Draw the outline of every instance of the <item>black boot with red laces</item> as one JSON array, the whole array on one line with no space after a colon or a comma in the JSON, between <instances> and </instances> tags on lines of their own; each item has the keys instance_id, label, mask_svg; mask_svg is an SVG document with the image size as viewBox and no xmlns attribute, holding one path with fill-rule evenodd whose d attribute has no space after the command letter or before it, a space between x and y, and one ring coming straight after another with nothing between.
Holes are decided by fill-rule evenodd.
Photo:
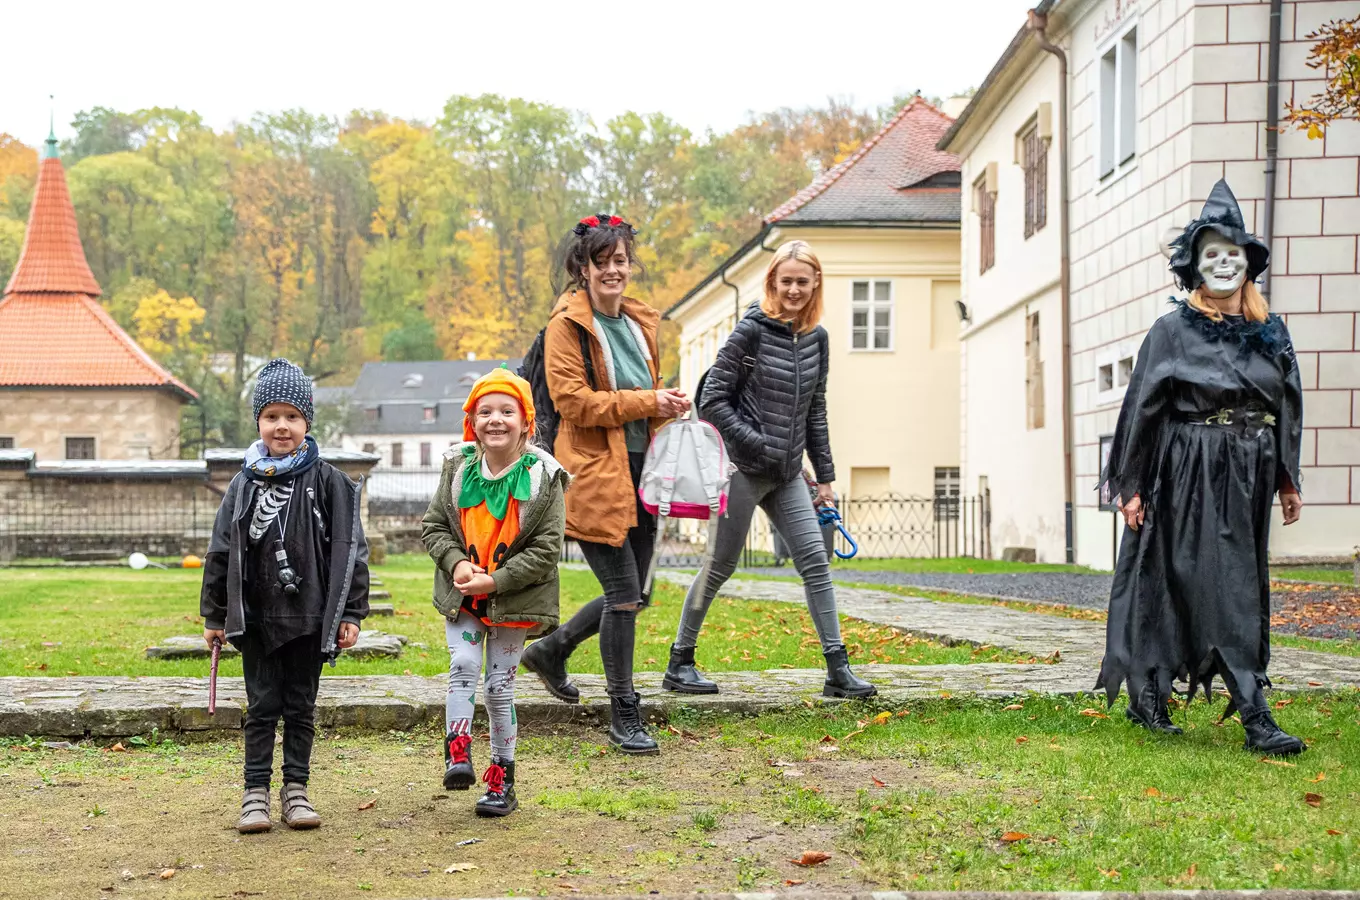
<instances>
[{"instance_id":1,"label":"black boot with red laces","mask_svg":"<svg viewBox=\"0 0 1360 900\"><path fill-rule=\"evenodd\" d=\"M471 736L447 734L444 743L446 769L443 779L443 784L446 790L468 790L475 782L475 776L470 754Z\"/></svg>"},{"instance_id":2,"label":"black boot with red laces","mask_svg":"<svg viewBox=\"0 0 1360 900\"><path fill-rule=\"evenodd\" d=\"M515 761L504 761L494 757L482 778L487 787L486 793L477 801L475 809L476 815L483 817L500 817L508 815L517 809L518 803L514 790L515 772Z\"/></svg>"}]
</instances>

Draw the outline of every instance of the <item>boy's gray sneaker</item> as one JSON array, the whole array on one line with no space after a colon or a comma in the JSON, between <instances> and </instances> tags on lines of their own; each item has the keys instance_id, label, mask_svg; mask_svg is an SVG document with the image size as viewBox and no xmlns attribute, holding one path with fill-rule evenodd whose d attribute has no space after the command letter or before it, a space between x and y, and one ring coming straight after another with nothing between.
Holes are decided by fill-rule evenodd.
<instances>
[{"instance_id":1,"label":"boy's gray sneaker","mask_svg":"<svg viewBox=\"0 0 1360 900\"><path fill-rule=\"evenodd\" d=\"M237 831L244 834L266 832L271 830L272 824L270 818L270 800L268 788L251 788L244 791L240 817L237 826Z\"/></svg>"},{"instance_id":2,"label":"boy's gray sneaker","mask_svg":"<svg viewBox=\"0 0 1360 900\"><path fill-rule=\"evenodd\" d=\"M282 819L290 828L300 830L313 829L321 826L321 820L308 799L306 785L294 782L283 784L281 791Z\"/></svg>"}]
</instances>

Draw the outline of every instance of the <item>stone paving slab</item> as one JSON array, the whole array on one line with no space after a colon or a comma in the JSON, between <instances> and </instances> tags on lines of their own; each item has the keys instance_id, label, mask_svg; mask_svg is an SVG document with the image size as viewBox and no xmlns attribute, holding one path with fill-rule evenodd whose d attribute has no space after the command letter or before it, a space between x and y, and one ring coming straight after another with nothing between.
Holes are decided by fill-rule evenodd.
<instances>
[{"instance_id":1,"label":"stone paving slab","mask_svg":"<svg viewBox=\"0 0 1360 900\"><path fill-rule=\"evenodd\" d=\"M1057 650L1056 663L909 666L880 664L856 665L857 672L879 686L881 703L946 694L1001 698L1036 693L1074 696L1092 691L1104 642L1104 625L983 605L942 602L878 591L837 587L842 613L942 641L1008 649L1023 657L1049 658ZM246 702L242 679L219 678L217 715L207 716L207 678L131 677L0 677L0 735L120 737L159 731L239 730ZM371 730L405 729L442 720L446 677L396 676L323 676L319 695L317 721L322 727L356 727ZM660 720L681 706L725 713L754 713L815 703L851 702L821 698L823 669L776 669L767 671L710 673L723 689L718 695L680 695L661 690L661 673L637 673L636 680L646 714ZM1278 688L1289 691L1360 687L1360 658L1276 647L1270 673ZM572 706L551 698L534 677L521 677L517 684L516 710L521 721L549 723L582 719L598 721L609 715L603 676L575 676L585 703ZM721 592L731 598L805 604L802 588L797 583L733 580ZM659 572L658 577L686 586L693 575Z\"/></svg>"}]
</instances>

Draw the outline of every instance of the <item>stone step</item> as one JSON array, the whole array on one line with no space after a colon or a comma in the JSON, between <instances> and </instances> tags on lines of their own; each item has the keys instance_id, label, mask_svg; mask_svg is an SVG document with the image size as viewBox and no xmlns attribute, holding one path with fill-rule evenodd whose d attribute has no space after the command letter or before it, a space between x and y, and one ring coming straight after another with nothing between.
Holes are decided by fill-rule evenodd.
<instances>
[{"instance_id":1,"label":"stone step","mask_svg":"<svg viewBox=\"0 0 1360 900\"><path fill-rule=\"evenodd\" d=\"M360 659L400 658L403 646L408 642L407 636L387 634L379 630L361 630L359 638L354 647L341 651L345 655ZM210 650L201 636L175 636L164 639L159 645L146 648L146 658L170 660L191 659L210 659ZM220 656L224 658L239 656L239 650L229 642L224 642Z\"/></svg>"},{"instance_id":2,"label":"stone step","mask_svg":"<svg viewBox=\"0 0 1360 900\"><path fill-rule=\"evenodd\" d=\"M395 615L395 609L393 604L389 603L370 603L369 614L372 617L390 617Z\"/></svg>"},{"instance_id":3,"label":"stone step","mask_svg":"<svg viewBox=\"0 0 1360 900\"><path fill-rule=\"evenodd\" d=\"M369 597L370 601L377 600L391 600L391 592L384 590L379 590L375 591L371 590L369 593Z\"/></svg>"}]
</instances>

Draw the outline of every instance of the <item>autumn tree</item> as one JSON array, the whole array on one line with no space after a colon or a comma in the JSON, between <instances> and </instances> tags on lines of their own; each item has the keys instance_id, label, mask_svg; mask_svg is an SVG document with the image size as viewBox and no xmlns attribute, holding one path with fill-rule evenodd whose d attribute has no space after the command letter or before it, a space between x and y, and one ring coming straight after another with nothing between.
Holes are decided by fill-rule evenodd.
<instances>
[{"instance_id":1,"label":"autumn tree","mask_svg":"<svg viewBox=\"0 0 1360 900\"><path fill-rule=\"evenodd\" d=\"M1305 39L1314 43L1307 61L1308 67L1321 72L1325 82L1323 92L1313 95L1307 102L1287 102L1284 120L1314 139L1322 138L1328 125L1341 119L1355 119L1360 116L1360 17L1350 19L1332 20Z\"/></svg>"}]
</instances>

